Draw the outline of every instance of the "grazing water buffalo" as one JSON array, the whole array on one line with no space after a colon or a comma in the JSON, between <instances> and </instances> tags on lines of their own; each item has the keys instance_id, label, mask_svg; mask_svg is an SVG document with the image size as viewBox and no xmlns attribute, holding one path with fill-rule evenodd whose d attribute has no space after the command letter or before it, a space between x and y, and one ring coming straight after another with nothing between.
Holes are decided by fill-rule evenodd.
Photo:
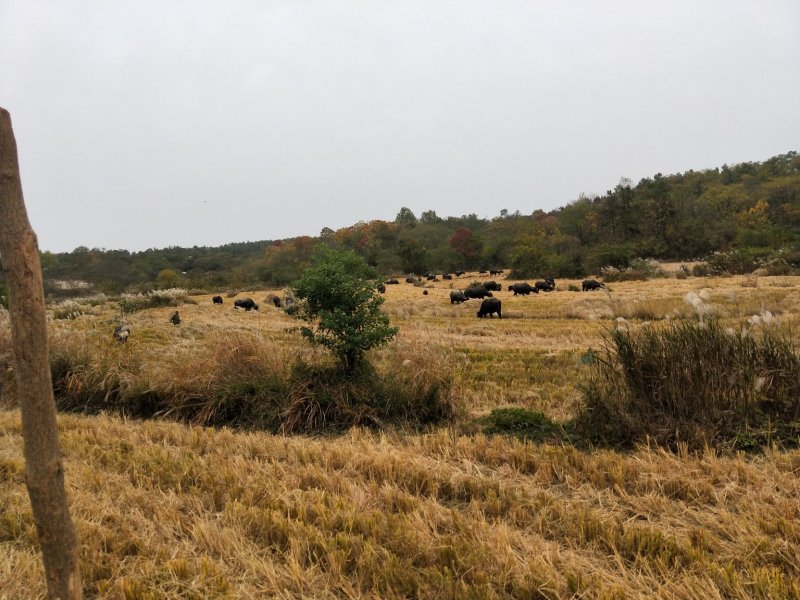
<instances>
[{"instance_id":1,"label":"grazing water buffalo","mask_svg":"<svg viewBox=\"0 0 800 600\"><path fill-rule=\"evenodd\" d=\"M377 289L378 292L382 294L385 293L386 289L385 285L383 284L378 284Z\"/></svg>"},{"instance_id":2,"label":"grazing water buffalo","mask_svg":"<svg viewBox=\"0 0 800 600\"><path fill-rule=\"evenodd\" d=\"M502 286L498 283L492 280L493 281L488 281L483 284L486 289L492 291L502 291Z\"/></svg>"},{"instance_id":3,"label":"grazing water buffalo","mask_svg":"<svg viewBox=\"0 0 800 600\"><path fill-rule=\"evenodd\" d=\"M280 308L282 303L281 302L281 298L276 295L272 295L269 297L269 301L271 301L276 308Z\"/></svg>"},{"instance_id":4,"label":"grazing water buffalo","mask_svg":"<svg viewBox=\"0 0 800 600\"><path fill-rule=\"evenodd\" d=\"M216 305L217 304L223 304L223 298L220 296L214 296L212 299L212 303Z\"/></svg>"},{"instance_id":5,"label":"grazing water buffalo","mask_svg":"<svg viewBox=\"0 0 800 600\"><path fill-rule=\"evenodd\" d=\"M592 279L585 279L582 283L582 291L590 291L605 288L604 284L596 280Z\"/></svg>"},{"instance_id":6,"label":"grazing water buffalo","mask_svg":"<svg viewBox=\"0 0 800 600\"><path fill-rule=\"evenodd\" d=\"M553 279L546 279L542 281L536 281L534 285L538 291L549 292L555 290L555 283Z\"/></svg>"},{"instance_id":7,"label":"grazing water buffalo","mask_svg":"<svg viewBox=\"0 0 800 600\"><path fill-rule=\"evenodd\" d=\"M399 281L397 279L393 278L388 280L384 283L387 285L399 285Z\"/></svg>"},{"instance_id":8,"label":"grazing water buffalo","mask_svg":"<svg viewBox=\"0 0 800 600\"><path fill-rule=\"evenodd\" d=\"M505 271L502 269L491 269L489 272L490 275L498 275L503 273Z\"/></svg>"},{"instance_id":9,"label":"grazing water buffalo","mask_svg":"<svg viewBox=\"0 0 800 600\"><path fill-rule=\"evenodd\" d=\"M243 308L247 311L249 311L252 309L258 311L259 309L258 305L250 298L243 299L236 299L234 302L234 309Z\"/></svg>"},{"instance_id":10,"label":"grazing water buffalo","mask_svg":"<svg viewBox=\"0 0 800 600\"><path fill-rule=\"evenodd\" d=\"M454 290L450 292L450 298L451 304L459 304L468 300L469 298L462 291L458 290Z\"/></svg>"},{"instance_id":11,"label":"grazing water buffalo","mask_svg":"<svg viewBox=\"0 0 800 600\"><path fill-rule=\"evenodd\" d=\"M455 273L456 277L460 277L460 276L465 274L465 271L461 270L456 270Z\"/></svg>"},{"instance_id":12,"label":"grazing water buffalo","mask_svg":"<svg viewBox=\"0 0 800 600\"><path fill-rule=\"evenodd\" d=\"M468 298L472 298L481 299L487 297L492 297L492 293L486 289L483 285L477 284L467 288L463 293Z\"/></svg>"},{"instance_id":13,"label":"grazing water buffalo","mask_svg":"<svg viewBox=\"0 0 800 600\"><path fill-rule=\"evenodd\" d=\"M538 293L539 291L536 287L532 286L526 282L522 283L516 283L508 286L508 291L512 291L516 295L528 295L532 293Z\"/></svg>"},{"instance_id":14,"label":"grazing water buffalo","mask_svg":"<svg viewBox=\"0 0 800 600\"><path fill-rule=\"evenodd\" d=\"M443 280L452 280L453 278L454 277L450 274L443 274L442 277Z\"/></svg>"},{"instance_id":15,"label":"grazing water buffalo","mask_svg":"<svg viewBox=\"0 0 800 600\"><path fill-rule=\"evenodd\" d=\"M125 325L118 325L113 332L113 336L116 341L121 342L126 342L130 334L130 328Z\"/></svg>"},{"instance_id":16,"label":"grazing water buffalo","mask_svg":"<svg viewBox=\"0 0 800 600\"><path fill-rule=\"evenodd\" d=\"M497 314L499 318L502 318L501 311L501 301L496 298L487 298L482 301L480 308L477 313L478 318L482 318L487 315L491 318L493 313Z\"/></svg>"},{"instance_id":17,"label":"grazing water buffalo","mask_svg":"<svg viewBox=\"0 0 800 600\"><path fill-rule=\"evenodd\" d=\"M176 326L180 324L181 322L180 316L178 311L175 311L171 316L169 320L172 324Z\"/></svg>"},{"instance_id":18,"label":"grazing water buffalo","mask_svg":"<svg viewBox=\"0 0 800 600\"><path fill-rule=\"evenodd\" d=\"M419 278L408 276L410 277L406 277L405 282L411 284L413 284L419 282L420 280Z\"/></svg>"}]
</instances>

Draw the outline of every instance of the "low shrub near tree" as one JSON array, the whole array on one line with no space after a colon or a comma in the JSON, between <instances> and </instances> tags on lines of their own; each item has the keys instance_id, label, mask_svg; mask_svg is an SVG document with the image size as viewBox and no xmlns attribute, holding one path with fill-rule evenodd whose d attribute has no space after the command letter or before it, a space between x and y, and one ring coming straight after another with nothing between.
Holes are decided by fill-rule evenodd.
<instances>
[{"instance_id":1,"label":"low shrub near tree","mask_svg":"<svg viewBox=\"0 0 800 600\"><path fill-rule=\"evenodd\" d=\"M596 439L617 444L630 444L648 438L670 446L683 441L693 447L724 444L751 446L754 441L767 442L780 436L788 441L796 441L800 416L800 360L789 335L774 326L758 330L724 328L716 319L704 321L684 320L636 329L617 328L609 332L603 350L593 356L590 381L583 389L585 405L577 421L584 432Z\"/></svg>"}]
</instances>

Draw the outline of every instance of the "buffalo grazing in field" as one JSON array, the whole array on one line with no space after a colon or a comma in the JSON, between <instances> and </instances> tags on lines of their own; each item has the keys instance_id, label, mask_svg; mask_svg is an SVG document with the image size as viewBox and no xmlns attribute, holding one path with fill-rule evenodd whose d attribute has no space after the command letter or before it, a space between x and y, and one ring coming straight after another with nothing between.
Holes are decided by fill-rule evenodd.
<instances>
[{"instance_id":1,"label":"buffalo grazing in field","mask_svg":"<svg viewBox=\"0 0 800 600\"><path fill-rule=\"evenodd\" d=\"M280 308L282 304L282 302L279 296L273 294L273 295L268 296L267 301L274 303L273 304L276 308Z\"/></svg>"},{"instance_id":2,"label":"buffalo grazing in field","mask_svg":"<svg viewBox=\"0 0 800 600\"><path fill-rule=\"evenodd\" d=\"M382 294L385 293L386 289L385 285L383 284L378 284L377 289L378 292Z\"/></svg>"},{"instance_id":3,"label":"buffalo grazing in field","mask_svg":"<svg viewBox=\"0 0 800 600\"><path fill-rule=\"evenodd\" d=\"M487 297L492 297L492 293L485 288L483 284L476 284L467 288L463 293L468 298L472 298L481 299Z\"/></svg>"},{"instance_id":4,"label":"buffalo grazing in field","mask_svg":"<svg viewBox=\"0 0 800 600\"><path fill-rule=\"evenodd\" d=\"M393 278L386 281L385 282L386 285L399 285L399 281L395 278Z\"/></svg>"},{"instance_id":5,"label":"buffalo grazing in field","mask_svg":"<svg viewBox=\"0 0 800 600\"><path fill-rule=\"evenodd\" d=\"M498 283L492 280L493 281L488 281L483 284L486 289L490 291L502 291L502 286Z\"/></svg>"},{"instance_id":6,"label":"buffalo grazing in field","mask_svg":"<svg viewBox=\"0 0 800 600\"><path fill-rule=\"evenodd\" d=\"M410 277L406 277L405 282L411 284L412 284L416 283L420 281L420 279L415 277L409 276Z\"/></svg>"},{"instance_id":7,"label":"buffalo grazing in field","mask_svg":"<svg viewBox=\"0 0 800 600\"><path fill-rule=\"evenodd\" d=\"M585 279L582 283L582 291L590 291L605 288L604 284L596 280L592 279Z\"/></svg>"},{"instance_id":8,"label":"buffalo grazing in field","mask_svg":"<svg viewBox=\"0 0 800 600\"><path fill-rule=\"evenodd\" d=\"M463 291L458 290L454 290L450 292L450 298L451 304L459 304L468 300L469 298L465 295Z\"/></svg>"},{"instance_id":9,"label":"buffalo grazing in field","mask_svg":"<svg viewBox=\"0 0 800 600\"><path fill-rule=\"evenodd\" d=\"M241 308L245 309L246 312L252 309L258 311L259 309L258 305L250 298L245 298L243 299L238 299L234 301L234 308L236 309Z\"/></svg>"},{"instance_id":10,"label":"buffalo grazing in field","mask_svg":"<svg viewBox=\"0 0 800 600\"><path fill-rule=\"evenodd\" d=\"M178 311L175 311L170 317L169 321L174 325L176 326L180 324L181 322L180 316Z\"/></svg>"},{"instance_id":11,"label":"buffalo grazing in field","mask_svg":"<svg viewBox=\"0 0 800 600\"><path fill-rule=\"evenodd\" d=\"M524 295L526 296L532 293L538 294L539 290L534 286L532 286L526 282L521 283L516 283L508 286L508 291L512 291L516 295Z\"/></svg>"},{"instance_id":12,"label":"buffalo grazing in field","mask_svg":"<svg viewBox=\"0 0 800 600\"><path fill-rule=\"evenodd\" d=\"M505 271L502 269L491 269L489 272L490 275L498 275L503 273Z\"/></svg>"},{"instance_id":13,"label":"buffalo grazing in field","mask_svg":"<svg viewBox=\"0 0 800 600\"><path fill-rule=\"evenodd\" d=\"M453 278L454 277L450 274L443 274L442 277L443 280L452 280Z\"/></svg>"},{"instance_id":14,"label":"buffalo grazing in field","mask_svg":"<svg viewBox=\"0 0 800 600\"><path fill-rule=\"evenodd\" d=\"M555 287L555 281L551 278L546 278L542 281L536 281L534 285L538 291L547 292L554 291Z\"/></svg>"},{"instance_id":15,"label":"buffalo grazing in field","mask_svg":"<svg viewBox=\"0 0 800 600\"><path fill-rule=\"evenodd\" d=\"M223 304L223 299L221 296L217 295L212 298L212 303L216 305L217 304Z\"/></svg>"},{"instance_id":16,"label":"buffalo grazing in field","mask_svg":"<svg viewBox=\"0 0 800 600\"><path fill-rule=\"evenodd\" d=\"M455 271L455 277L460 277L460 276L465 274L465 271L461 270L459 270Z\"/></svg>"},{"instance_id":17,"label":"buffalo grazing in field","mask_svg":"<svg viewBox=\"0 0 800 600\"><path fill-rule=\"evenodd\" d=\"M496 298L485 298L482 302L477 314L478 318L482 318L487 315L491 318L494 313L498 314L498 318L502 318L501 309L501 301Z\"/></svg>"}]
</instances>

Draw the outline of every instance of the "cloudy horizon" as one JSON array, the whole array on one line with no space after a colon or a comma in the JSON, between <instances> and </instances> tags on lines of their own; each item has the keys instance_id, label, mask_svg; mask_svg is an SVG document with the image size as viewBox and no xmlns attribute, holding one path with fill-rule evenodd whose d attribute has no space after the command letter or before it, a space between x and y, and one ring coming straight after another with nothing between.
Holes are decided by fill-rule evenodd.
<instances>
[{"instance_id":1,"label":"cloudy horizon","mask_svg":"<svg viewBox=\"0 0 800 600\"><path fill-rule=\"evenodd\" d=\"M207 246L309 235L374 219L392 220L403 205L418 215L429 209L444 217L471 214L490 219L503 209L528 213L562 207L582 195L602 194L620 181L767 159L800 147L800 74L800 2L531 2L446 1L362 2L350 1L119 2L35 0L23 3L0 2L0 105L10 111L18 146L25 201L42 250L61 252L80 246L137 251L149 248Z\"/></svg>"}]
</instances>

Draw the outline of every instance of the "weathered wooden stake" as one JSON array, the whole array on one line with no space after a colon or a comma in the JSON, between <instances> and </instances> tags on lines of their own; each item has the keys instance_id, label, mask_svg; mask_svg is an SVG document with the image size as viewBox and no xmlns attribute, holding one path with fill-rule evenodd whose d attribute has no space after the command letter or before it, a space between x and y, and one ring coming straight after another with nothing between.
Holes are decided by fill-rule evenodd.
<instances>
[{"instance_id":1,"label":"weathered wooden stake","mask_svg":"<svg viewBox=\"0 0 800 600\"><path fill-rule=\"evenodd\" d=\"M21 411L27 486L42 551L49 598L64 600L81 599L81 592L77 540L66 497L63 466L59 445L56 415L48 353L48 343L42 278L37 239L30 225L23 198L16 145L9 112L0 107L0 256L7 285L16 381Z\"/></svg>"}]
</instances>

